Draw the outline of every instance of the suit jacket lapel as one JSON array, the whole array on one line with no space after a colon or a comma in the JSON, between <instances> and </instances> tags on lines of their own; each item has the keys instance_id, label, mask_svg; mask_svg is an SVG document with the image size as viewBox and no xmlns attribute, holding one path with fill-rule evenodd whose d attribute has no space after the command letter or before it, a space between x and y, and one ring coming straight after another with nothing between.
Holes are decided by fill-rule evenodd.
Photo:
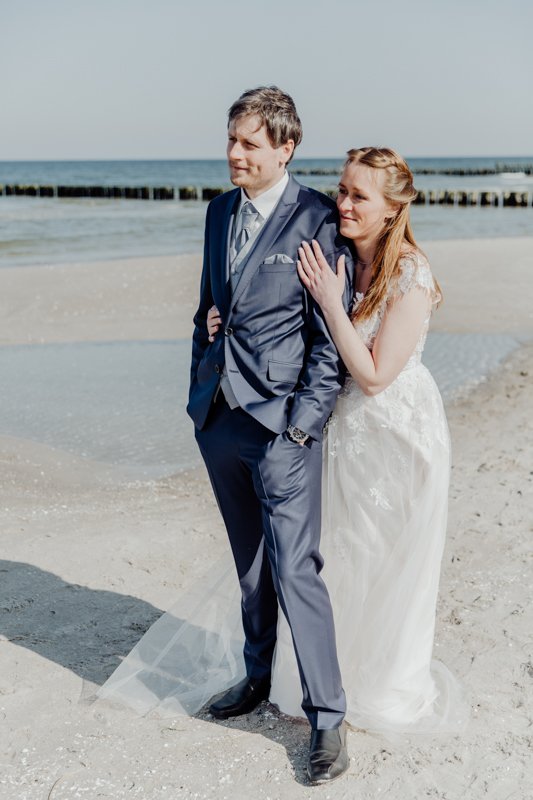
<instances>
[{"instance_id":1,"label":"suit jacket lapel","mask_svg":"<svg viewBox=\"0 0 533 800\"><path fill-rule=\"evenodd\" d=\"M248 285L268 252L279 237L300 204L297 199L300 187L296 180L290 176L288 184L281 198L257 240L255 245L250 252L234 294L231 298L232 309Z\"/></svg>"},{"instance_id":2,"label":"suit jacket lapel","mask_svg":"<svg viewBox=\"0 0 533 800\"><path fill-rule=\"evenodd\" d=\"M222 314L226 316L229 308L230 300L229 267L229 245L232 231L238 206L238 201L240 197L240 190L237 189L228 194L228 200L222 223L222 228L218 244L219 246L219 257L212 275L213 294L213 298Z\"/></svg>"}]
</instances>

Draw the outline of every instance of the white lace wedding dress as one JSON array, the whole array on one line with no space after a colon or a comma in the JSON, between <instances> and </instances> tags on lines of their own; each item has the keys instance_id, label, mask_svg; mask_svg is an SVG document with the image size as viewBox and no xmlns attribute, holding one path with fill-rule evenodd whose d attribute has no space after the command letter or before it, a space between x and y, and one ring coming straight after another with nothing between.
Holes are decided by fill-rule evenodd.
<instances>
[{"instance_id":1,"label":"white lace wedding dress","mask_svg":"<svg viewBox=\"0 0 533 800\"><path fill-rule=\"evenodd\" d=\"M435 614L441 559L445 540L450 459L450 441L442 401L435 382L421 361L431 310L417 345L404 370L389 387L375 397L367 397L348 375L326 430L324 442L322 553L325 561L323 574L333 605L340 665L348 704L347 721L363 730L391 737L401 732L457 732L467 727L469 708L465 691L444 665L432 659ZM127 704L143 715L155 710L163 716L193 714L215 694L230 687L244 676L242 625L240 621L240 593L230 554L152 627L97 694ZM288 715L301 716L302 693L289 627L280 611L270 700ZM407 292L416 285L431 294L432 308L439 300L429 265L421 255L402 258L402 271L397 291ZM355 327L365 343L371 350L389 302L387 298L373 317Z\"/></svg>"},{"instance_id":2,"label":"white lace wedding dress","mask_svg":"<svg viewBox=\"0 0 533 800\"><path fill-rule=\"evenodd\" d=\"M323 574L334 609L339 659L348 704L347 721L358 728L387 735L419 731L462 731L469 719L469 707L464 689L443 664L432 659L435 615L441 561L446 531L450 457L450 439L441 397L435 382L421 359L432 311L439 299L429 265L423 256L405 256L401 263L402 271L396 291L405 293L417 285L430 294L432 301L421 336L408 363L393 383L375 397L367 397L348 375L325 433L323 464L323 512L321 550L325 563ZM281 618L271 698L285 712L299 715L298 675L287 622ZM389 297L371 318L356 325L357 332L371 351L389 302ZM356 295L355 308L364 296Z\"/></svg>"}]
</instances>

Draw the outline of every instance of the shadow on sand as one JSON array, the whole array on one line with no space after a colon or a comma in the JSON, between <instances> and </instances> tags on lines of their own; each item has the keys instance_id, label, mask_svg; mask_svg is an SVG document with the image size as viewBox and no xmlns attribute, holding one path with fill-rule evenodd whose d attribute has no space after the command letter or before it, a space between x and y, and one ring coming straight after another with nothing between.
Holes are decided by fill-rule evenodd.
<instances>
[{"instance_id":1,"label":"shadow on sand","mask_svg":"<svg viewBox=\"0 0 533 800\"><path fill-rule=\"evenodd\" d=\"M111 591L97 590L66 582L56 575L26 563L0 560L0 633L7 639L69 669L85 680L95 684L102 684L152 624L163 612L143 600Z\"/></svg>"},{"instance_id":2,"label":"shadow on sand","mask_svg":"<svg viewBox=\"0 0 533 800\"><path fill-rule=\"evenodd\" d=\"M84 704L94 702L94 685L102 685L144 634L163 612L149 603L132 596L105 590L96 590L66 582L58 576L27 563L0 560L0 634L8 640L72 671L88 683L79 701ZM262 735L277 748L284 748L289 762L293 767L295 780L302 785L309 785L305 770L310 729L306 720L284 716L266 700L250 714L222 722L210 716L207 704L194 716L206 722L246 733Z\"/></svg>"}]
</instances>

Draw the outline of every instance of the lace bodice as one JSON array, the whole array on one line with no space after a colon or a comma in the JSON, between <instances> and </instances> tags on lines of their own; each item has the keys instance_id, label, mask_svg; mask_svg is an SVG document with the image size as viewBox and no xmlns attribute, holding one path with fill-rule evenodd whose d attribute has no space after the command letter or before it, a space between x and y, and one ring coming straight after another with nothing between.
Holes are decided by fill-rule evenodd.
<instances>
[{"instance_id":1,"label":"lace bodice","mask_svg":"<svg viewBox=\"0 0 533 800\"><path fill-rule=\"evenodd\" d=\"M400 261L401 274L397 286L392 287L387 297L385 297L376 312L369 318L359 323L355 321L355 329L370 351L372 349L388 305L399 292L407 293L415 286L421 287L431 295L432 303L427 315L424 326L414 351L404 369L408 369L420 362L427 335L430 317L434 308L441 298L435 286L435 282L427 259L419 253L413 253L404 255ZM353 309L357 309L363 298L363 294L356 293L354 300Z\"/></svg>"}]
</instances>

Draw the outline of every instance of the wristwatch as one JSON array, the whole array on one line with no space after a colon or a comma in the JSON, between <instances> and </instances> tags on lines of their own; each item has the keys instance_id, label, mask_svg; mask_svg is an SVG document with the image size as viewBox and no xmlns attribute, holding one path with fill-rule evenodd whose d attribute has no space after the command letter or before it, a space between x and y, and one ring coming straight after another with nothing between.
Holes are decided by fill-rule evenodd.
<instances>
[{"instance_id":1,"label":"wristwatch","mask_svg":"<svg viewBox=\"0 0 533 800\"><path fill-rule=\"evenodd\" d=\"M288 435L292 441L302 444L306 442L309 438L309 434L305 433L296 427L288 423L287 430Z\"/></svg>"}]
</instances>

